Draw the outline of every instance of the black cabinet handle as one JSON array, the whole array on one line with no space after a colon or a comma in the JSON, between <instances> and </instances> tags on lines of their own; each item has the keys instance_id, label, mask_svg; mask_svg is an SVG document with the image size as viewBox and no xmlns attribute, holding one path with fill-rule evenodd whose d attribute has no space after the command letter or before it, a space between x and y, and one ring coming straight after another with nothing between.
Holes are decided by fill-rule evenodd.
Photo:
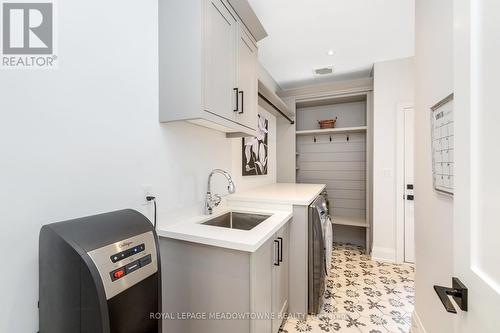
<instances>
[{"instance_id":1,"label":"black cabinet handle","mask_svg":"<svg viewBox=\"0 0 500 333\"><path fill-rule=\"evenodd\" d=\"M414 195L408 195L407 194L406 199L412 201L410 200L414 200Z\"/></svg>"},{"instance_id":2,"label":"black cabinet handle","mask_svg":"<svg viewBox=\"0 0 500 333\"><path fill-rule=\"evenodd\" d=\"M244 112L244 91L239 91L239 94L241 94L241 112L240 110L239 114L243 114Z\"/></svg>"},{"instance_id":3,"label":"black cabinet handle","mask_svg":"<svg viewBox=\"0 0 500 333\"><path fill-rule=\"evenodd\" d=\"M457 312L448 296L452 296L459 307L463 311L468 311L468 289L458 278L454 277L452 279L452 288L434 285L434 289L438 296L441 301L447 312L456 314Z\"/></svg>"},{"instance_id":4,"label":"black cabinet handle","mask_svg":"<svg viewBox=\"0 0 500 333\"><path fill-rule=\"evenodd\" d=\"M282 237L278 237L278 239L280 242L279 256L278 257L279 262L283 262L283 239Z\"/></svg>"},{"instance_id":5,"label":"black cabinet handle","mask_svg":"<svg viewBox=\"0 0 500 333\"><path fill-rule=\"evenodd\" d=\"M235 91L236 101L236 109L233 110L233 112L238 112L239 110L239 89L237 88L233 88L234 93Z\"/></svg>"},{"instance_id":6,"label":"black cabinet handle","mask_svg":"<svg viewBox=\"0 0 500 333\"><path fill-rule=\"evenodd\" d=\"M275 260L274 265L276 266L280 266L279 255L279 242L278 240L274 240L274 244L278 244L278 258L275 257ZM276 254L276 247L275 245L274 253ZM276 261L277 258L277 263Z\"/></svg>"}]
</instances>

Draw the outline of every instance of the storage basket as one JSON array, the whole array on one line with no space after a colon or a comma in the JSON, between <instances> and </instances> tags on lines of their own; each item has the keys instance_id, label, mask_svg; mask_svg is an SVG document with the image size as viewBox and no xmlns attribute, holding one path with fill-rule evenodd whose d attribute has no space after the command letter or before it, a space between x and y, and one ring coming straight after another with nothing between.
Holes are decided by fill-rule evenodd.
<instances>
[{"instance_id":1,"label":"storage basket","mask_svg":"<svg viewBox=\"0 0 500 333\"><path fill-rule=\"evenodd\" d=\"M334 119L322 120L318 121L321 130L322 129L334 128L337 118L337 117Z\"/></svg>"}]
</instances>

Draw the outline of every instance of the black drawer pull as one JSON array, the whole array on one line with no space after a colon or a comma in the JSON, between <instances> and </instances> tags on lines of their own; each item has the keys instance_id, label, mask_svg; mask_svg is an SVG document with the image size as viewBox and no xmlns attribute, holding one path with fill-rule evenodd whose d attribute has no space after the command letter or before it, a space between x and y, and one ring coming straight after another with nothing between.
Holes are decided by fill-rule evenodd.
<instances>
[{"instance_id":1,"label":"black drawer pull","mask_svg":"<svg viewBox=\"0 0 500 333\"><path fill-rule=\"evenodd\" d=\"M244 112L244 91L239 91L239 94L241 94L241 112L240 110L239 114L243 114Z\"/></svg>"},{"instance_id":2,"label":"black drawer pull","mask_svg":"<svg viewBox=\"0 0 500 333\"><path fill-rule=\"evenodd\" d=\"M274 244L278 244L278 248L277 248L276 247L275 245L274 252L276 255L276 249L277 249L278 249L278 253L277 259L276 256L275 255L275 260L274 265L276 266L280 266L279 255L279 242L278 240L274 240ZM277 260L277 261L276 263L276 258Z\"/></svg>"},{"instance_id":3,"label":"black drawer pull","mask_svg":"<svg viewBox=\"0 0 500 333\"><path fill-rule=\"evenodd\" d=\"M280 241L279 258L279 262L283 262L283 239L282 237L278 237L279 242Z\"/></svg>"},{"instance_id":4,"label":"black drawer pull","mask_svg":"<svg viewBox=\"0 0 500 333\"><path fill-rule=\"evenodd\" d=\"M234 93L235 91L236 101L236 109L233 110L233 112L238 112L239 110L239 89L237 88L233 88Z\"/></svg>"}]
</instances>

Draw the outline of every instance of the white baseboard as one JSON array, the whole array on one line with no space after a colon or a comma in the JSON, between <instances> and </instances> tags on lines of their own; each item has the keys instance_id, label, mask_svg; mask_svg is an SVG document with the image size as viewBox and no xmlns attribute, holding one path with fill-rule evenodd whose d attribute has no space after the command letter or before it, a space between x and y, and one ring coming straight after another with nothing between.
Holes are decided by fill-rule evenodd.
<instances>
[{"instance_id":1,"label":"white baseboard","mask_svg":"<svg viewBox=\"0 0 500 333\"><path fill-rule=\"evenodd\" d=\"M412 324L411 333L426 333L426 331L416 311L414 311L412 317Z\"/></svg>"},{"instance_id":2,"label":"white baseboard","mask_svg":"<svg viewBox=\"0 0 500 333\"><path fill-rule=\"evenodd\" d=\"M396 262L396 256L395 249L378 247L377 246L373 246L371 256L373 260L378 261L382 261L394 263Z\"/></svg>"}]
</instances>

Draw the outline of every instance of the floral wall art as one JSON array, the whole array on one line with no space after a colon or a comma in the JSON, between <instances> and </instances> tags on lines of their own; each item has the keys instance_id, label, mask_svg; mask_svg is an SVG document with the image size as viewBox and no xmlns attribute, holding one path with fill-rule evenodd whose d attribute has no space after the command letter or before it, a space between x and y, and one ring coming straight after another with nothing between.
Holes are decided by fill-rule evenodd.
<instances>
[{"instance_id":1,"label":"floral wall art","mask_svg":"<svg viewBox=\"0 0 500 333\"><path fill-rule=\"evenodd\" d=\"M258 114L258 120L257 137L244 137L242 140L242 176L263 175L267 175L268 171L268 132L269 120Z\"/></svg>"}]
</instances>

